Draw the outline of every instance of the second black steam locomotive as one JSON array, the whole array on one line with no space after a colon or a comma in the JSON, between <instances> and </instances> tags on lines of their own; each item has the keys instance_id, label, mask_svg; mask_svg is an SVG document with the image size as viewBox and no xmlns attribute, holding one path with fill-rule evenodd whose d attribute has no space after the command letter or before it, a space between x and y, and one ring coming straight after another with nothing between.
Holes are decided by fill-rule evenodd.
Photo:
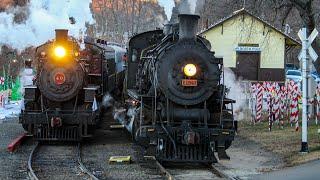
<instances>
[{"instance_id":1,"label":"second black steam locomotive","mask_svg":"<svg viewBox=\"0 0 320 180\"><path fill-rule=\"evenodd\" d=\"M33 85L24 87L25 92L24 97L24 107L20 115L20 122L24 128L28 133L33 135L35 139L39 140L54 141L78 141L84 138L92 136L97 124L100 120L104 110L108 105L103 103L103 99L109 97L108 93L117 94L121 94L121 90L123 85L124 71L122 66L116 65L121 63L121 58L125 53L125 49L116 45L111 45L103 40L96 40L88 38L84 41L85 47L82 51L80 47L80 42L68 35L68 30L61 30L56 30L56 38L37 47L35 56L36 76Z\"/></svg>"},{"instance_id":2,"label":"second black steam locomotive","mask_svg":"<svg viewBox=\"0 0 320 180\"><path fill-rule=\"evenodd\" d=\"M234 129L232 104L236 101L226 98L226 89L223 83L223 60L214 56L214 52L210 51L211 45L208 41L196 34L199 15L180 14L178 24L167 25L164 30L150 31L134 36L129 43L125 93L126 97L127 115L125 119L120 120L132 134L135 141L153 152L159 161L192 162L217 162L213 152L217 152L220 159L229 159L225 151L232 143L235 133Z\"/></svg>"}]
</instances>

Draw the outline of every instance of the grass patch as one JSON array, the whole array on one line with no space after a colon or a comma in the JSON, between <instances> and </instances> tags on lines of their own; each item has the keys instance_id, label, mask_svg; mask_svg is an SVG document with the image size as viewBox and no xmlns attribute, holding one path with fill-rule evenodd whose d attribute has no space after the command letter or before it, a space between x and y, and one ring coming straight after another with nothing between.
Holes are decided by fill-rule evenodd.
<instances>
[{"instance_id":1,"label":"grass patch","mask_svg":"<svg viewBox=\"0 0 320 180\"><path fill-rule=\"evenodd\" d=\"M295 131L295 126L291 127L289 124L285 125L284 129L280 129L275 123L271 132L269 132L268 127L268 122L264 122L253 125L249 122L245 121L241 121L239 124L239 131L238 135L244 137L261 144L263 148L267 150L278 154L283 157L285 162L285 166L291 166L303 163L320 158L320 135L317 131L320 129L320 125L309 125L308 130L308 142L310 153L304 154L299 153L301 146L301 126L299 131Z\"/></svg>"}]
</instances>

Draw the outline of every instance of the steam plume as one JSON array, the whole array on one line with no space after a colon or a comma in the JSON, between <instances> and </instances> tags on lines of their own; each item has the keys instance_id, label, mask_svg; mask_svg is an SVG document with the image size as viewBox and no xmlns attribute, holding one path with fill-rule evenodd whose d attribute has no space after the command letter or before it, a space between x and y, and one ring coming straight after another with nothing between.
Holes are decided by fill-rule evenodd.
<instances>
[{"instance_id":1,"label":"steam plume","mask_svg":"<svg viewBox=\"0 0 320 180\"><path fill-rule=\"evenodd\" d=\"M61 0L57 1L47 0L32 0L25 6L27 7L25 21L21 23L16 23L14 13L22 7L13 7L8 9L4 12L0 12L0 45L8 45L14 48L21 50L29 46L36 46L47 41L48 40L54 38L54 29L62 28L65 29L69 29L71 35L78 37L80 30L84 31L86 22L93 23L92 15L89 7L91 0ZM69 17L74 17L76 21L76 24L70 24Z\"/></svg>"},{"instance_id":2,"label":"steam plume","mask_svg":"<svg viewBox=\"0 0 320 180\"><path fill-rule=\"evenodd\" d=\"M199 14L199 10L201 10L201 9L204 5L204 0L183 0L180 5L179 8L179 13L182 14Z\"/></svg>"},{"instance_id":3,"label":"steam plume","mask_svg":"<svg viewBox=\"0 0 320 180\"><path fill-rule=\"evenodd\" d=\"M242 107L245 107L246 103L246 96L244 92L243 88L239 82L240 81L237 81L236 77L232 70L228 68L224 68L224 80L225 86L229 89L230 89L228 93L227 92L227 97L231 99L236 100L236 102L233 106L233 107L236 112L236 110L245 109Z\"/></svg>"},{"instance_id":4,"label":"steam plume","mask_svg":"<svg viewBox=\"0 0 320 180\"><path fill-rule=\"evenodd\" d=\"M178 21L178 14L195 14L199 15L201 10L204 6L205 2L205 0L174 0L175 4L175 7L172 8L172 15L170 19L170 23L177 23Z\"/></svg>"}]
</instances>

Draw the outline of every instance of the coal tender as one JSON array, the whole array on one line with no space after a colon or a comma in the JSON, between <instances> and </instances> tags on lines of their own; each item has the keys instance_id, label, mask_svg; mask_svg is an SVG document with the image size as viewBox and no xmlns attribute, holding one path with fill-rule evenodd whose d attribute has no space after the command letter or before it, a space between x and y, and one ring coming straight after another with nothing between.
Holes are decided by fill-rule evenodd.
<instances>
[{"instance_id":1,"label":"coal tender","mask_svg":"<svg viewBox=\"0 0 320 180\"><path fill-rule=\"evenodd\" d=\"M211 44L204 38L196 35L199 15L179 14L179 24L167 24L164 29L146 32L136 35L129 40L128 57L125 82L125 104L127 111L126 116L118 120L131 132L135 142L147 148L150 155L154 155L160 162L198 162L211 163L217 161L213 152L217 152L219 159L229 159L225 150L229 148L234 138L235 132L232 112L234 100L226 98L226 88L223 82L223 59L215 57L215 53L211 51Z\"/></svg>"}]
</instances>

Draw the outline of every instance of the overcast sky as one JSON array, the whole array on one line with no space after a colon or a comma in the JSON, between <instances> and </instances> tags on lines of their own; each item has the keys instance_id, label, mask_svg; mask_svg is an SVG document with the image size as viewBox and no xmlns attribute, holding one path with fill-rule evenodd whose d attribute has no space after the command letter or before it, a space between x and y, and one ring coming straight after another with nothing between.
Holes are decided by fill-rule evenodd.
<instances>
[{"instance_id":1,"label":"overcast sky","mask_svg":"<svg viewBox=\"0 0 320 180\"><path fill-rule=\"evenodd\" d=\"M160 5L164 7L165 8L165 12L169 21L170 18L172 13L172 9L174 6L174 0L158 0Z\"/></svg>"}]
</instances>

